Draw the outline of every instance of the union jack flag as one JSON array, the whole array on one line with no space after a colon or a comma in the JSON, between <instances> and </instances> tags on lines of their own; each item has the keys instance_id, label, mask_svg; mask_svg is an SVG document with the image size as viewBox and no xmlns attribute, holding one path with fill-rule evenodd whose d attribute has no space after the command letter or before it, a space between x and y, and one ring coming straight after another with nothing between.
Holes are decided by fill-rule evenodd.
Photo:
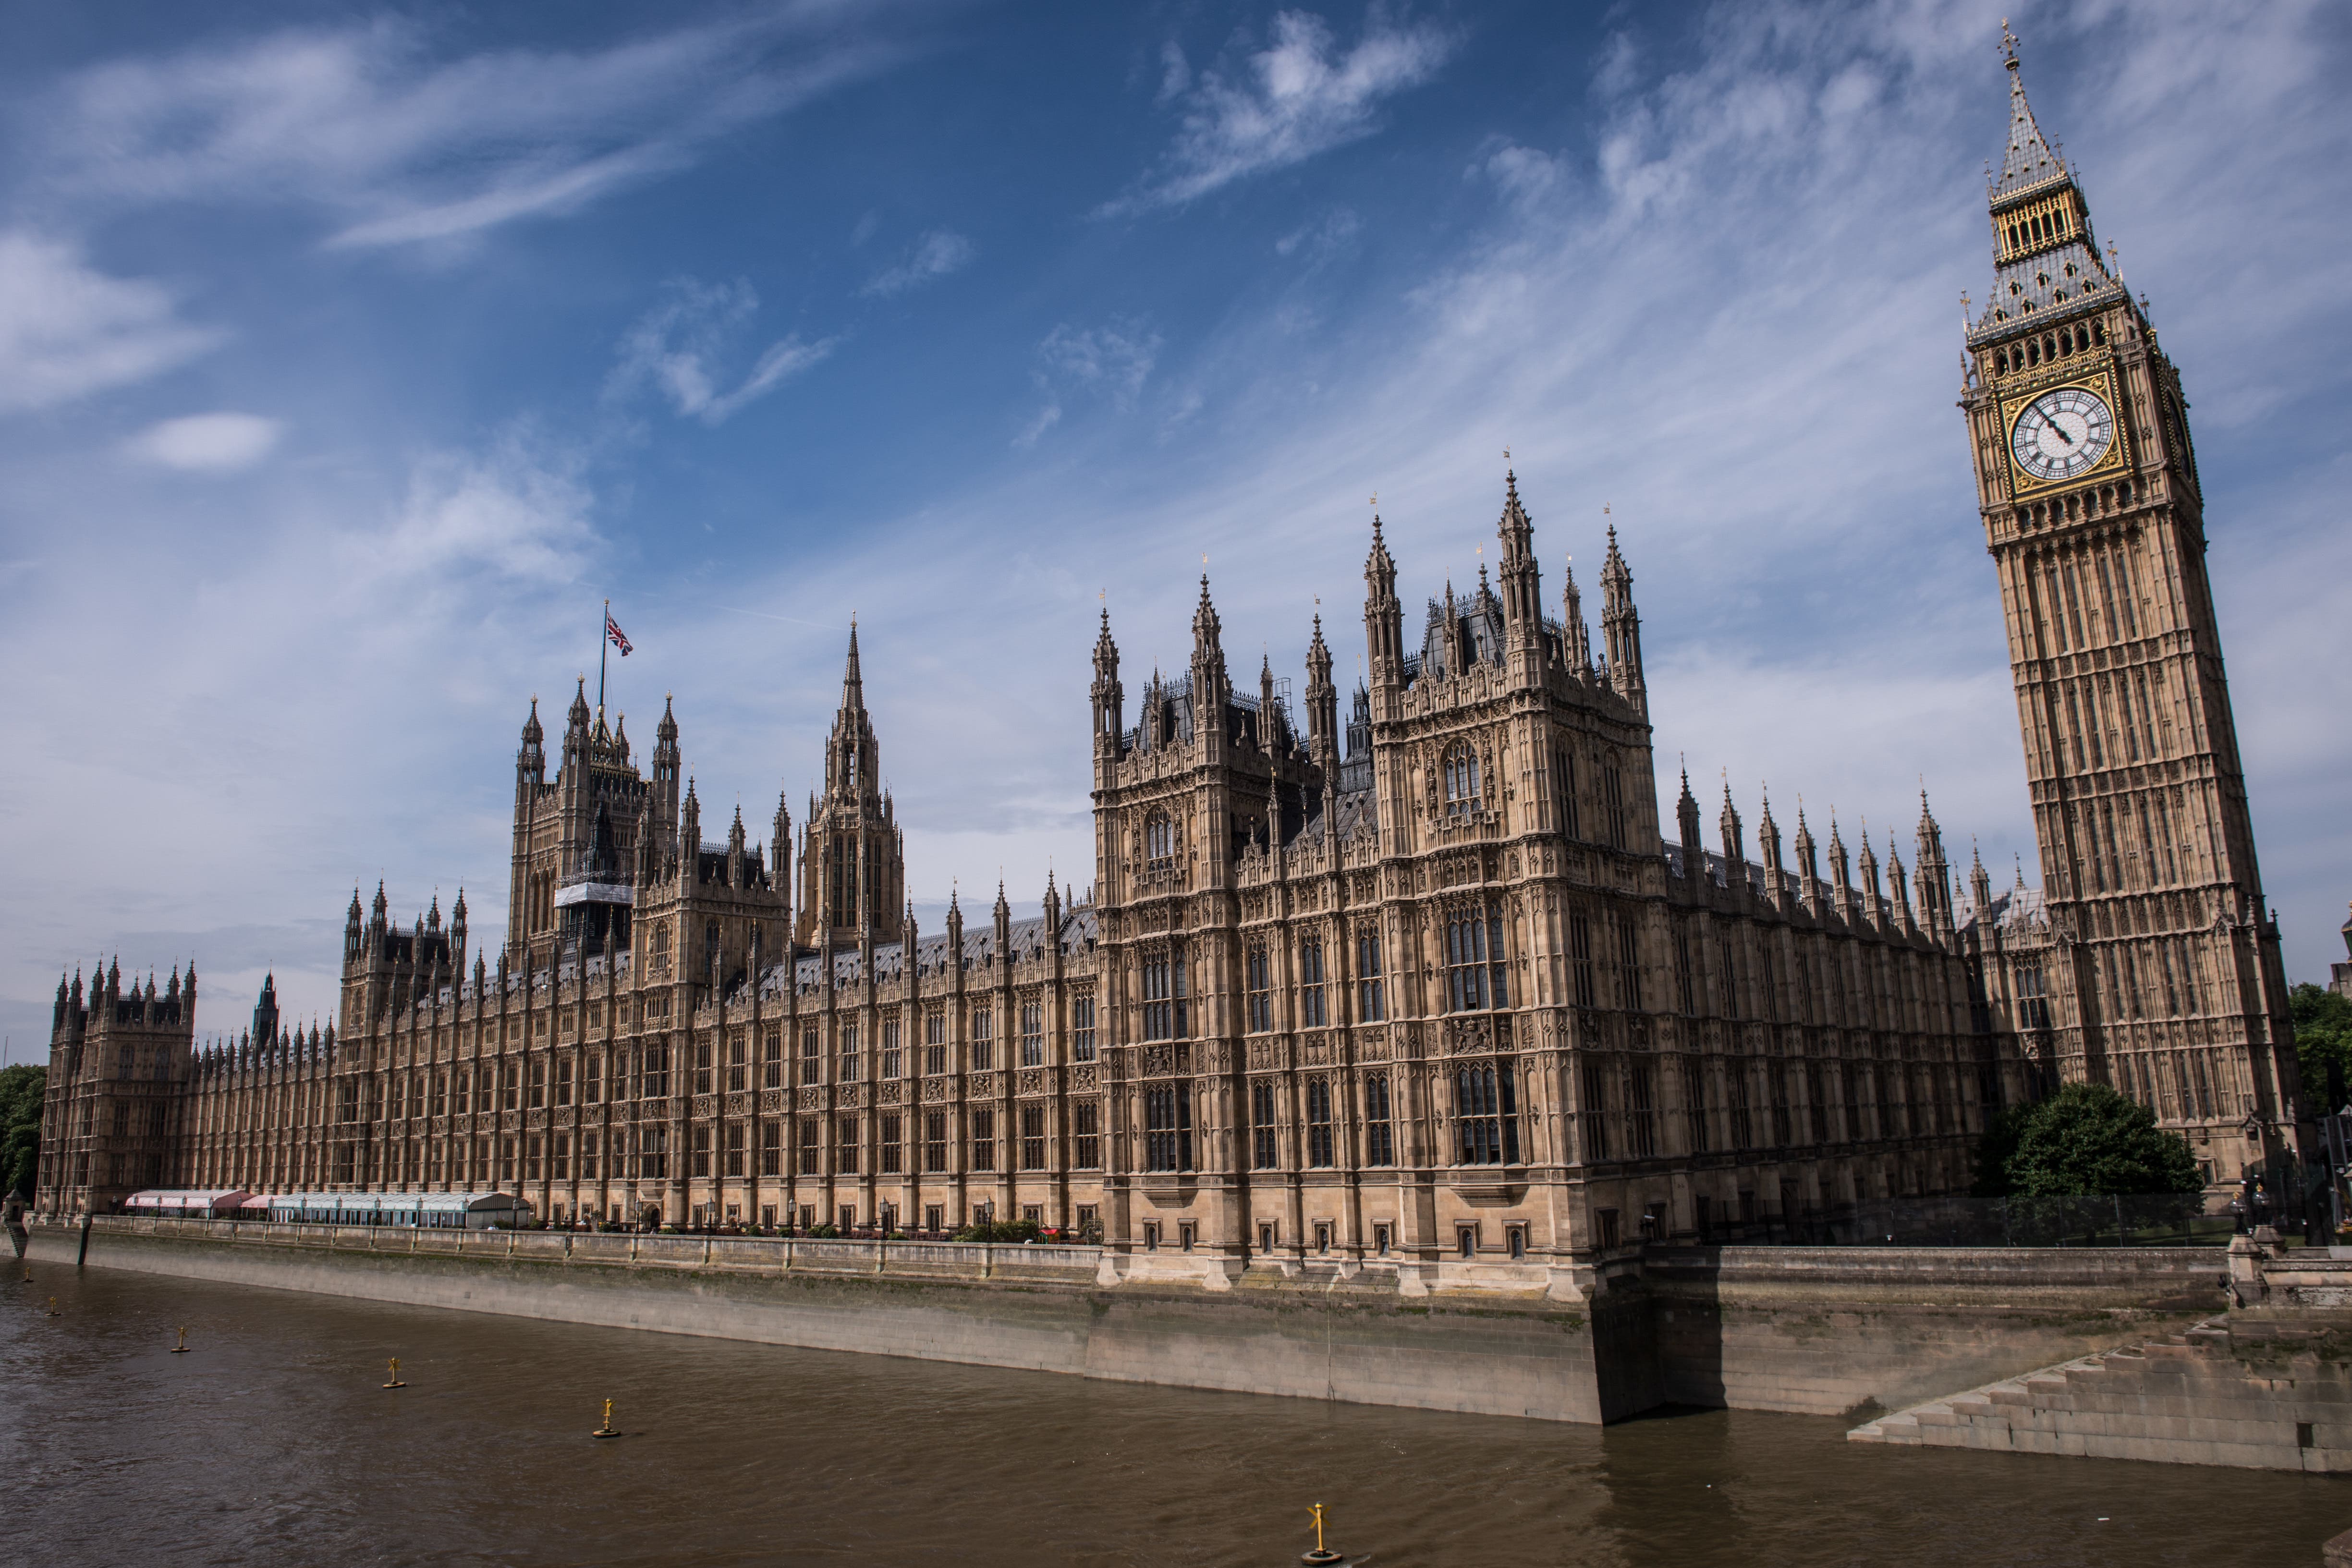
<instances>
[{"instance_id":1,"label":"union jack flag","mask_svg":"<svg viewBox=\"0 0 2352 1568\"><path fill-rule=\"evenodd\" d=\"M605 619L605 633L612 644L617 647L622 655L625 658L632 651L632 644L608 611Z\"/></svg>"}]
</instances>

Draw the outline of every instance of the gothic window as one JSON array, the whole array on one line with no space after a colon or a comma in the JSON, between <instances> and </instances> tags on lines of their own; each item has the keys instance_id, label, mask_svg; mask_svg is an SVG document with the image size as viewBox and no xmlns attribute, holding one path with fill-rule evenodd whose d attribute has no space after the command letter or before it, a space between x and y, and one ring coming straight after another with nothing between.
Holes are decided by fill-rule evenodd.
<instances>
[{"instance_id":1,"label":"gothic window","mask_svg":"<svg viewBox=\"0 0 2352 1568\"><path fill-rule=\"evenodd\" d=\"M857 1082L861 1076L862 1055L859 1047L859 1031L857 1019L851 1018L842 1019L840 1026L838 1082L845 1083Z\"/></svg>"},{"instance_id":2,"label":"gothic window","mask_svg":"<svg viewBox=\"0 0 2352 1568\"><path fill-rule=\"evenodd\" d=\"M1038 1171L1046 1168L1045 1110L1042 1105L1030 1104L1020 1107L1020 1167L1026 1171Z\"/></svg>"},{"instance_id":3,"label":"gothic window","mask_svg":"<svg viewBox=\"0 0 2352 1568\"><path fill-rule=\"evenodd\" d=\"M1570 972L1575 1006L1590 1009L1597 1005L1590 921L1582 915L1572 915L1569 923Z\"/></svg>"},{"instance_id":4,"label":"gothic window","mask_svg":"<svg viewBox=\"0 0 2352 1568\"><path fill-rule=\"evenodd\" d=\"M1774 1144L1775 1147L1785 1147L1792 1144L1790 1111L1785 1064L1774 1061L1767 1065Z\"/></svg>"},{"instance_id":5,"label":"gothic window","mask_svg":"<svg viewBox=\"0 0 2352 1568\"><path fill-rule=\"evenodd\" d=\"M993 1171L995 1167L994 1113L992 1109L978 1108L969 1112L971 1152L971 1169L975 1171Z\"/></svg>"},{"instance_id":6,"label":"gothic window","mask_svg":"<svg viewBox=\"0 0 2352 1568\"><path fill-rule=\"evenodd\" d=\"M706 1178L710 1175L711 1129L707 1126L698 1126L692 1129L689 1176L696 1178Z\"/></svg>"},{"instance_id":7,"label":"gothic window","mask_svg":"<svg viewBox=\"0 0 2352 1568\"><path fill-rule=\"evenodd\" d=\"M1865 1098L1859 1067L1849 1062L1843 1069L1843 1105L1847 1139L1852 1142L1860 1142L1864 1139L1863 1105Z\"/></svg>"},{"instance_id":8,"label":"gothic window","mask_svg":"<svg viewBox=\"0 0 2352 1568\"><path fill-rule=\"evenodd\" d=\"M1041 1066L1044 1061L1045 1051L1042 1001L1033 997L1023 1000L1020 1005L1020 1065L1026 1067Z\"/></svg>"},{"instance_id":9,"label":"gothic window","mask_svg":"<svg viewBox=\"0 0 2352 1568\"><path fill-rule=\"evenodd\" d=\"M981 1002L974 1005L971 1019L971 1066L973 1070L987 1070L992 1066L993 1012L991 1004Z\"/></svg>"},{"instance_id":10,"label":"gothic window","mask_svg":"<svg viewBox=\"0 0 2352 1568\"><path fill-rule=\"evenodd\" d=\"M1584 1134L1585 1156L1588 1162L1603 1162L1613 1158L1608 1109L1608 1087L1606 1071L1598 1061L1586 1061L1581 1066L1582 1112L1580 1120Z\"/></svg>"},{"instance_id":11,"label":"gothic window","mask_svg":"<svg viewBox=\"0 0 2352 1568\"><path fill-rule=\"evenodd\" d=\"M765 1089L780 1089L783 1087L782 1033L780 1026L770 1026L764 1030L762 1040L762 1082Z\"/></svg>"},{"instance_id":12,"label":"gothic window","mask_svg":"<svg viewBox=\"0 0 2352 1568\"><path fill-rule=\"evenodd\" d=\"M1300 943L1298 956L1300 983L1300 1025L1307 1028L1321 1028L1327 1023L1324 992L1323 945L1319 939L1310 939Z\"/></svg>"},{"instance_id":13,"label":"gothic window","mask_svg":"<svg viewBox=\"0 0 2352 1568\"><path fill-rule=\"evenodd\" d=\"M1629 1150L1632 1158L1650 1158L1657 1153L1657 1144L1654 1122L1656 1093L1654 1062L1637 1059L1630 1063L1627 1073Z\"/></svg>"},{"instance_id":14,"label":"gothic window","mask_svg":"<svg viewBox=\"0 0 2352 1568\"><path fill-rule=\"evenodd\" d=\"M799 1174L805 1176L817 1176L820 1155L820 1129L815 1118L803 1118L799 1121L797 1129Z\"/></svg>"},{"instance_id":15,"label":"gothic window","mask_svg":"<svg viewBox=\"0 0 2352 1568\"><path fill-rule=\"evenodd\" d=\"M1688 933L1678 928L1675 935L1678 999L1681 1012L1686 1016L1696 1016L1696 1009Z\"/></svg>"},{"instance_id":16,"label":"gothic window","mask_svg":"<svg viewBox=\"0 0 2352 1568\"><path fill-rule=\"evenodd\" d=\"M1462 1165L1515 1165L1520 1162L1514 1075L1508 1064L1487 1063L1463 1064L1455 1072L1457 1162Z\"/></svg>"},{"instance_id":17,"label":"gothic window","mask_svg":"<svg viewBox=\"0 0 2352 1568\"><path fill-rule=\"evenodd\" d=\"M1475 748L1467 743L1458 743L1445 752L1443 766L1444 808L1449 815L1468 815L1479 811L1482 806L1479 762Z\"/></svg>"},{"instance_id":18,"label":"gothic window","mask_svg":"<svg viewBox=\"0 0 2352 1568\"><path fill-rule=\"evenodd\" d=\"M855 1175L859 1169L860 1131L856 1119L845 1117L837 1119L835 1153L837 1173L845 1175Z\"/></svg>"},{"instance_id":19,"label":"gothic window","mask_svg":"<svg viewBox=\"0 0 2352 1568\"><path fill-rule=\"evenodd\" d=\"M761 1175L773 1178L782 1176L782 1124L772 1121L762 1124L761 1131Z\"/></svg>"},{"instance_id":20,"label":"gothic window","mask_svg":"<svg viewBox=\"0 0 2352 1568\"><path fill-rule=\"evenodd\" d=\"M712 1041L708 1034L698 1037L695 1042L694 1080L694 1094L706 1095L712 1092ZM534 1103L536 1103L536 1084L534 1083Z\"/></svg>"},{"instance_id":21,"label":"gothic window","mask_svg":"<svg viewBox=\"0 0 2352 1568\"><path fill-rule=\"evenodd\" d=\"M887 1113L880 1117L880 1138L877 1154L877 1168L881 1174L891 1175L902 1174L904 1167L903 1129L905 1121L899 1113Z\"/></svg>"},{"instance_id":22,"label":"gothic window","mask_svg":"<svg viewBox=\"0 0 2352 1568\"><path fill-rule=\"evenodd\" d=\"M1618 1006L1628 1010L1640 1010L1644 1005L1636 927L1632 916L1621 915L1615 922L1618 939L1617 971Z\"/></svg>"},{"instance_id":23,"label":"gothic window","mask_svg":"<svg viewBox=\"0 0 2352 1568\"><path fill-rule=\"evenodd\" d=\"M1263 1032L1272 1030L1270 979L1267 950L1262 944L1249 948L1245 962L1245 988L1247 1031Z\"/></svg>"},{"instance_id":24,"label":"gothic window","mask_svg":"<svg viewBox=\"0 0 2352 1568\"><path fill-rule=\"evenodd\" d=\"M748 1036L744 1030L730 1030L728 1041L727 1085L729 1092L740 1092L748 1089Z\"/></svg>"},{"instance_id":25,"label":"gothic window","mask_svg":"<svg viewBox=\"0 0 2352 1568\"><path fill-rule=\"evenodd\" d=\"M1374 1166L1386 1166L1394 1165L1394 1154L1390 1082L1386 1073L1373 1073L1363 1080L1365 1127L1365 1164Z\"/></svg>"},{"instance_id":26,"label":"gothic window","mask_svg":"<svg viewBox=\"0 0 2352 1568\"><path fill-rule=\"evenodd\" d=\"M1384 991L1380 939L1377 934L1367 932L1359 935L1357 942L1357 966L1359 977L1360 1007L1359 1022L1380 1022L1385 1019Z\"/></svg>"},{"instance_id":27,"label":"gothic window","mask_svg":"<svg viewBox=\"0 0 2352 1568\"><path fill-rule=\"evenodd\" d=\"M1144 831L1147 864L1152 869L1161 869L1172 863L1174 856L1174 842L1172 823L1165 812L1154 812L1147 821Z\"/></svg>"},{"instance_id":28,"label":"gothic window","mask_svg":"<svg viewBox=\"0 0 2352 1568\"><path fill-rule=\"evenodd\" d=\"M1315 1077L1307 1082L1307 1164L1312 1167L1329 1167L1335 1164L1330 1089L1328 1078Z\"/></svg>"},{"instance_id":29,"label":"gothic window","mask_svg":"<svg viewBox=\"0 0 2352 1568\"><path fill-rule=\"evenodd\" d=\"M2051 1005L2042 987L2042 967L2037 964L2017 964L2016 981L2018 988L2018 1027L2021 1030L2044 1030L2051 1027Z\"/></svg>"},{"instance_id":30,"label":"gothic window","mask_svg":"<svg viewBox=\"0 0 2352 1568\"><path fill-rule=\"evenodd\" d=\"M1096 1169L1100 1167L1099 1103L1091 1100L1073 1104L1073 1165L1077 1169Z\"/></svg>"},{"instance_id":31,"label":"gothic window","mask_svg":"<svg viewBox=\"0 0 2352 1568\"><path fill-rule=\"evenodd\" d=\"M726 1126L724 1137L724 1176L730 1178L741 1178L745 1174L745 1128L739 1124ZM561 1159L561 1141L559 1137L559 1159Z\"/></svg>"},{"instance_id":32,"label":"gothic window","mask_svg":"<svg viewBox=\"0 0 2352 1568\"><path fill-rule=\"evenodd\" d=\"M1710 1152L1712 1147L1706 1101L1706 1068L1704 1059L1694 1056L1684 1059L1683 1067L1683 1096L1688 1132L1688 1145L1692 1153L1702 1154Z\"/></svg>"},{"instance_id":33,"label":"gothic window","mask_svg":"<svg viewBox=\"0 0 2352 1568\"><path fill-rule=\"evenodd\" d=\"M937 1077L947 1071L946 1031L946 1016L944 1007L934 1007L927 1010L924 1020L925 1037L924 1074Z\"/></svg>"},{"instance_id":34,"label":"gothic window","mask_svg":"<svg viewBox=\"0 0 2352 1568\"><path fill-rule=\"evenodd\" d=\"M844 753L844 783L845 789L854 794L858 788L859 773L859 756L855 743L845 747Z\"/></svg>"},{"instance_id":35,"label":"gothic window","mask_svg":"<svg viewBox=\"0 0 2352 1568\"><path fill-rule=\"evenodd\" d=\"M1272 1080L1255 1080L1250 1085L1250 1118L1252 1140L1252 1167L1258 1169L1272 1169L1278 1165L1277 1141L1276 1089Z\"/></svg>"},{"instance_id":36,"label":"gothic window","mask_svg":"<svg viewBox=\"0 0 2352 1568\"><path fill-rule=\"evenodd\" d=\"M929 1112L925 1116L923 1155L925 1171L931 1173L944 1173L948 1165L948 1114L944 1112Z\"/></svg>"},{"instance_id":37,"label":"gothic window","mask_svg":"<svg viewBox=\"0 0 2352 1568\"><path fill-rule=\"evenodd\" d=\"M1148 1040L1188 1038L1186 960L1182 953L1163 952L1147 956L1143 964L1144 1038Z\"/></svg>"},{"instance_id":38,"label":"gothic window","mask_svg":"<svg viewBox=\"0 0 2352 1568\"><path fill-rule=\"evenodd\" d=\"M1075 997L1071 1002L1072 1044L1072 1058L1076 1062L1090 1062L1097 1060L1094 998L1090 994Z\"/></svg>"},{"instance_id":39,"label":"gothic window","mask_svg":"<svg viewBox=\"0 0 2352 1568\"><path fill-rule=\"evenodd\" d=\"M882 1026L882 1048L881 1076L887 1080L895 1080L903 1076L903 1063L900 1044L900 1022L896 1013L885 1018Z\"/></svg>"},{"instance_id":40,"label":"gothic window","mask_svg":"<svg viewBox=\"0 0 2352 1568\"><path fill-rule=\"evenodd\" d=\"M643 1178L659 1180L667 1179L668 1128L657 1126L640 1127L639 1135L638 1170Z\"/></svg>"},{"instance_id":41,"label":"gothic window","mask_svg":"<svg viewBox=\"0 0 2352 1568\"><path fill-rule=\"evenodd\" d=\"M1448 976L1448 1010L1456 1012L1508 1007L1504 924L1499 913L1475 906L1454 913L1446 921L1446 957Z\"/></svg>"},{"instance_id":42,"label":"gothic window","mask_svg":"<svg viewBox=\"0 0 2352 1568\"><path fill-rule=\"evenodd\" d=\"M1145 1090L1145 1168L1150 1171L1181 1171L1193 1169L1192 1126L1189 1088L1170 1083Z\"/></svg>"},{"instance_id":43,"label":"gothic window","mask_svg":"<svg viewBox=\"0 0 2352 1568\"><path fill-rule=\"evenodd\" d=\"M1736 1057L1727 1063L1726 1075L1729 1092L1733 1143L1736 1149L1744 1151L1754 1146L1753 1135L1751 1080L1748 1061Z\"/></svg>"},{"instance_id":44,"label":"gothic window","mask_svg":"<svg viewBox=\"0 0 2352 1568\"><path fill-rule=\"evenodd\" d=\"M1561 831L1567 838L1574 839L1581 837L1577 802L1571 751L1562 747L1554 751L1554 786Z\"/></svg>"}]
</instances>

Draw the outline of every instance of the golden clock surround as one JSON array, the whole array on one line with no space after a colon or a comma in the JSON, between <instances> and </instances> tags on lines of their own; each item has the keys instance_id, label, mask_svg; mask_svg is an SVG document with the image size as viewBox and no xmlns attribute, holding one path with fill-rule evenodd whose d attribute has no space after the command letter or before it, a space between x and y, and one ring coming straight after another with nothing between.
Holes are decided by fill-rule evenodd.
<instances>
[{"instance_id":1,"label":"golden clock surround","mask_svg":"<svg viewBox=\"0 0 2352 1568\"><path fill-rule=\"evenodd\" d=\"M2054 491L2078 487L2130 466L2126 450L2130 426L2110 363L2089 368L2079 363L2042 369L2042 374L2009 379L1998 387L2002 459L2011 500L2024 500ZM2017 420L2032 402L2049 392L2067 388L2080 389L2100 398L2112 413L2116 434L2098 462L2081 474L2054 480L2039 479L2017 464L2011 440Z\"/></svg>"}]
</instances>

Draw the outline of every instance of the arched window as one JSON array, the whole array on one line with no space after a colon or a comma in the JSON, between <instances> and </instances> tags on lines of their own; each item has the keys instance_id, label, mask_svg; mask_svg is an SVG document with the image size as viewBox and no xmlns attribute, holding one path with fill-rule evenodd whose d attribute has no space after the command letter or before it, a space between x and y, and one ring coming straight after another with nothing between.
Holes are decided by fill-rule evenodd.
<instances>
[{"instance_id":1,"label":"arched window","mask_svg":"<svg viewBox=\"0 0 2352 1568\"><path fill-rule=\"evenodd\" d=\"M1172 862L1174 852L1172 827L1170 818L1163 812L1156 812L1148 819L1145 828L1145 851L1148 862L1156 868Z\"/></svg>"},{"instance_id":2,"label":"arched window","mask_svg":"<svg viewBox=\"0 0 2352 1568\"><path fill-rule=\"evenodd\" d=\"M1444 780L1445 809L1449 815L1474 814L1481 809L1481 782L1478 760L1475 749L1465 743L1448 749L1444 763Z\"/></svg>"}]
</instances>

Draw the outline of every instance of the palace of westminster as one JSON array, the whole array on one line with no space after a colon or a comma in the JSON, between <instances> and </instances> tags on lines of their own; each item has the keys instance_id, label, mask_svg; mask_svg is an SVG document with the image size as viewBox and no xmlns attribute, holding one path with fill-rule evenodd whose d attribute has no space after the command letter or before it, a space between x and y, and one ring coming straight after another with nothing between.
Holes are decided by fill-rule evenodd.
<instances>
[{"instance_id":1,"label":"palace of westminster","mask_svg":"<svg viewBox=\"0 0 2352 1568\"><path fill-rule=\"evenodd\" d=\"M1639 1241L1965 1188L1988 1115L2076 1080L2112 1084L2186 1135L2217 1186L2304 1137L2276 930L2263 902L2205 559L2200 493L2178 372L2094 238L2082 191L2027 107L2012 52L2008 148L1990 191L1996 287L1968 329L1963 412L2007 624L2042 880L2038 893L1952 864L1925 797L1910 854L1757 815L1752 836L1727 792L1710 833L1685 777L1664 834L1633 580L1612 532L1594 646L1572 575L1547 606L1529 516L1507 483L1494 577L1409 619L1377 517L1364 569L1364 682L1343 695L1318 619L1301 713L1270 676L1235 687L1204 578L1185 671L1129 694L1106 614L1092 660L1093 896L992 910L918 930L852 632L822 786L797 828L781 801L763 843L737 817L710 837L667 709L649 761L579 695L551 750L533 704L517 758L508 927L495 952L469 951L465 902L396 926L383 889L348 909L339 1029L285 1030L270 988L234 1043L194 1047L195 977L59 982L36 1208L53 1216L112 1206L138 1188L514 1192L547 1220L941 1229L1024 1217L1171 1263L1444 1259L1580 1267Z\"/></svg>"}]
</instances>

